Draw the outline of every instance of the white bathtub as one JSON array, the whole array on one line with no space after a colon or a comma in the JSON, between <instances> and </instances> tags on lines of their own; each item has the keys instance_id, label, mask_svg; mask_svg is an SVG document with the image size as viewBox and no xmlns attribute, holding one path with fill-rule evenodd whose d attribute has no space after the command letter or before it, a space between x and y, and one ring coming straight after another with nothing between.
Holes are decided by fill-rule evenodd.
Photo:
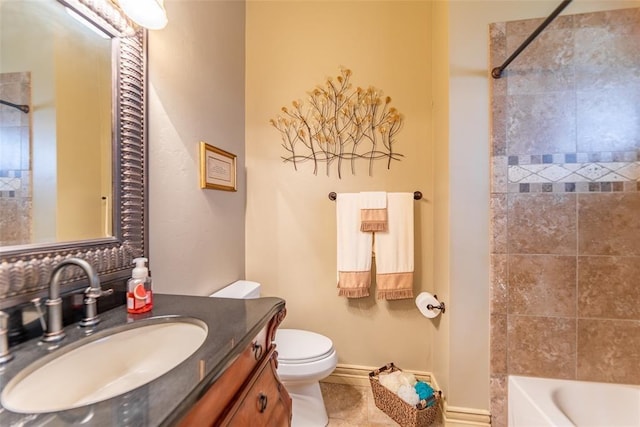
<instances>
[{"instance_id":1,"label":"white bathtub","mask_svg":"<svg viewBox=\"0 0 640 427\"><path fill-rule=\"evenodd\" d=\"M562 427L566 426L589 427L640 427L640 386L614 384L515 376L509 376L508 391L508 414L510 427Z\"/></svg>"}]
</instances>

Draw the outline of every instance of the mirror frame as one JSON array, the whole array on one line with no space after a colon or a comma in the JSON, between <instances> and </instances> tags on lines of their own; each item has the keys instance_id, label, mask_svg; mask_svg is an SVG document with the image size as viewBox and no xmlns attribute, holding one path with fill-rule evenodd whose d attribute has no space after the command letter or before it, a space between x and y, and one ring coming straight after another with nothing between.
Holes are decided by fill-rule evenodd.
<instances>
[{"instance_id":1,"label":"mirror frame","mask_svg":"<svg viewBox=\"0 0 640 427\"><path fill-rule=\"evenodd\" d=\"M146 86L147 82L146 61L146 31L128 19L113 0L58 0L63 6L70 7L112 36L113 48L112 54L113 86L112 128L113 154L113 237L41 245L37 244L0 248L0 308L10 307L26 302L35 297L46 294L52 270L59 262L67 258L76 257L86 260L95 268L103 282L124 279L130 275L133 259L144 255L147 245L147 211ZM62 292L73 291L84 284L80 269L63 269Z\"/></svg>"}]
</instances>

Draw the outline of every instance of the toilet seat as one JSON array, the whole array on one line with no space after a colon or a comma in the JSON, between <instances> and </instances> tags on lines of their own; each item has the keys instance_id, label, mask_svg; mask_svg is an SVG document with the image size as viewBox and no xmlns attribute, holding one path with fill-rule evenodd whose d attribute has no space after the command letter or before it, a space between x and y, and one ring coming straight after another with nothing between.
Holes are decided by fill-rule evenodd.
<instances>
[{"instance_id":1,"label":"toilet seat","mask_svg":"<svg viewBox=\"0 0 640 427\"><path fill-rule=\"evenodd\" d=\"M320 334L305 330L291 329L277 329L275 340L278 352L278 361L287 364L304 364L319 361L328 357L335 353L332 341L328 338Z\"/></svg>"}]
</instances>

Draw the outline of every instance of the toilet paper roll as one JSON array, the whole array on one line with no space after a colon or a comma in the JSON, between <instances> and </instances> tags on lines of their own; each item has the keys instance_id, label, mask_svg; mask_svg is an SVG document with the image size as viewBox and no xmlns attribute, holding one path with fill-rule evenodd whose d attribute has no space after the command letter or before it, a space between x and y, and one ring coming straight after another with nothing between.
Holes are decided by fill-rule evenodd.
<instances>
[{"instance_id":1,"label":"toilet paper roll","mask_svg":"<svg viewBox=\"0 0 640 427\"><path fill-rule=\"evenodd\" d=\"M417 296L415 301L417 306L419 310L425 317L430 318L434 318L441 314L441 310L437 309L430 309L426 308L430 305L435 306L440 306L440 302L431 294L427 292L422 292Z\"/></svg>"}]
</instances>

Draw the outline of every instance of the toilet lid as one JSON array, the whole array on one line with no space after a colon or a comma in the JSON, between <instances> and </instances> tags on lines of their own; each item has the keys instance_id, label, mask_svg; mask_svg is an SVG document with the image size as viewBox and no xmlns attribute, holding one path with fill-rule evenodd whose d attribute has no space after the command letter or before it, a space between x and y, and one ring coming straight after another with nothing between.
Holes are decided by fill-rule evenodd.
<instances>
[{"instance_id":1,"label":"toilet lid","mask_svg":"<svg viewBox=\"0 0 640 427\"><path fill-rule=\"evenodd\" d=\"M333 344L330 339L320 334L305 330L289 329L277 329L275 339L278 355L278 360L287 363L307 363L322 359L328 356L333 350Z\"/></svg>"}]
</instances>

